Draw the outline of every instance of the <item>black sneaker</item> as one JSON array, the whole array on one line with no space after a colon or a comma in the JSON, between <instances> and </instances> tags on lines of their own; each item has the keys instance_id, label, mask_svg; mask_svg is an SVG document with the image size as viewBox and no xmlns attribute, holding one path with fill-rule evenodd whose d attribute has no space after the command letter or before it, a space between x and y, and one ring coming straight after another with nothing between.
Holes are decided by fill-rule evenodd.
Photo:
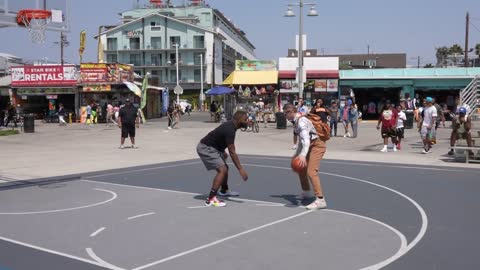
<instances>
[{"instance_id":1,"label":"black sneaker","mask_svg":"<svg viewBox=\"0 0 480 270\"><path fill-rule=\"evenodd\" d=\"M453 149L451 149L447 154L450 156L454 155L455 154Z\"/></svg>"}]
</instances>

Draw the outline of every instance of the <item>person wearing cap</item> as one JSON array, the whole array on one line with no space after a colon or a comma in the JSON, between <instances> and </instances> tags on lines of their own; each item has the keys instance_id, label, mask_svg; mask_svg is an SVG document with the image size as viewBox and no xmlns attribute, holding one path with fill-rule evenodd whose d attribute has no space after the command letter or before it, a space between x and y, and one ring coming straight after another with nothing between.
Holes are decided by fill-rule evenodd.
<instances>
[{"instance_id":1,"label":"person wearing cap","mask_svg":"<svg viewBox=\"0 0 480 270\"><path fill-rule=\"evenodd\" d=\"M131 100L127 98L125 101L126 102L125 106L120 109L118 123L119 127L121 130L121 142L120 149L124 149L124 143L126 138L130 136L131 144L131 148L135 148L135 137L136 129L134 128L139 128L139 119L137 109L132 105Z\"/></svg>"},{"instance_id":2,"label":"person wearing cap","mask_svg":"<svg viewBox=\"0 0 480 270\"><path fill-rule=\"evenodd\" d=\"M458 114L452 121L452 132L450 138L450 146L451 148L447 155L454 155L454 151L453 147L454 147L457 140L462 139L466 139L468 147L473 147L472 138L470 131L472 125L471 121L471 117L467 115L467 109L463 107L459 107ZM473 156L473 152L470 151L469 154Z\"/></svg>"},{"instance_id":3,"label":"person wearing cap","mask_svg":"<svg viewBox=\"0 0 480 270\"><path fill-rule=\"evenodd\" d=\"M436 118L438 117L436 108L433 105L433 98L429 97L425 98L426 106L423 111L423 119L421 129L420 131L424 146L422 153L425 154L431 153L432 139L434 128L436 122Z\"/></svg>"}]
</instances>

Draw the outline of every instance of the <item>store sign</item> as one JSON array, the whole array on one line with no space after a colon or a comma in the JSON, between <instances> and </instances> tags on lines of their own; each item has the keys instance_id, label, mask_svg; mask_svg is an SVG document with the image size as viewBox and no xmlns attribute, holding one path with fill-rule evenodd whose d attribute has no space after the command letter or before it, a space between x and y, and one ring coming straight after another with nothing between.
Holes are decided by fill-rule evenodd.
<instances>
[{"instance_id":1,"label":"store sign","mask_svg":"<svg viewBox=\"0 0 480 270\"><path fill-rule=\"evenodd\" d=\"M44 86L75 86L77 83L77 74L75 66L48 65L44 66L24 65L26 66L19 66L11 68L12 87Z\"/></svg>"},{"instance_id":2,"label":"store sign","mask_svg":"<svg viewBox=\"0 0 480 270\"><path fill-rule=\"evenodd\" d=\"M299 91L298 83L294 80L280 80L280 93L298 93Z\"/></svg>"},{"instance_id":3,"label":"store sign","mask_svg":"<svg viewBox=\"0 0 480 270\"><path fill-rule=\"evenodd\" d=\"M328 80L327 81L327 92L338 92L338 79L330 79Z\"/></svg>"},{"instance_id":4,"label":"store sign","mask_svg":"<svg viewBox=\"0 0 480 270\"><path fill-rule=\"evenodd\" d=\"M276 61L260 60L237 60L235 61L236 67L235 71L236 70L251 71L266 71L277 70L277 65Z\"/></svg>"},{"instance_id":5,"label":"store sign","mask_svg":"<svg viewBox=\"0 0 480 270\"><path fill-rule=\"evenodd\" d=\"M314 86L315 92L327 92L327 80L315 80L315 84Z\"/></svg>"},{"instance_id":6,"label":"store sign","mask_svg":"<svg viewBox=\"0 0 480 270\"><path fill-rule=\"evenodd\" d=\"M111 85L86 85L84 86L83 87L83 92L92 92L107 91L111 91Z\"/></svg>"},{"instance_id":7,"label":"store sign","mask_svg":"<svg viewBox=\"0 0 480 270\"><path fill-rule=\"evenodd\" d=\"M46 99L50 99L49 100L53 99L57 99L58 97L58 95L46 95Z\"/></svg>"},{"instance_id":8,"label":"store sign","mask_svg":"<svg viewBox=\"0 0 480 270\"><path fill-rule=\"evenodd\" d=\"M81 82L85 84L108 83L120 83L124 81L133 81L133 67L129 65L121 64L95 63L86 63L80 65L80 72Z\"/></svg>"},{"instance_id":9,"label":"store sign","mask_svg":"<svg viewBox=\"0 0 480 270\"><path fill-rule=\"evenodd\" d=\"M137 37L141 36L143 34L141 30L131 30L127 31L124 31L124 33L128 38Z\"/></svg>"}]
</instances>

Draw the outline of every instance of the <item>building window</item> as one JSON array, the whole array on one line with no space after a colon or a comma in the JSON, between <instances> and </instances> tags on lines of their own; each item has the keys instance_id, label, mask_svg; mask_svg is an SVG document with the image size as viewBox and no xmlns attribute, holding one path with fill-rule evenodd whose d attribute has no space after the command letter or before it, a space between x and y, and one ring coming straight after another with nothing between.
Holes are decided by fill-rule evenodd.
<instances>
[{"instance_id":1,"label":"building window","mask_svg":"<svg viewBox=\"0 0 480 270\"><path fill-rule=\"evenodd\" d=\"M197 82L201 82L201 70L199 69L195 69L194 72L194 81Z\"/></svg>"},{"instance_id":2,"label":"building window","mask_svg":"<svg viewBox=\"0 0 480 270\"><path fill-rule=\"evenodd\" d=\"M350 61L346 60L348 61L342 61L341 64L349 65L353 65L351 64L354 62Z\"/></svg>"},{"instance_id":3,"label":"building window","mask_svg":"<svg viewBox=\"0 0 480 270\"><path fill-rule=\"evenodd\" d=\"M161 66L162 64L162 55L160 54L152 54L151 57L151 65L154 66Z\"/></svg>"},{"instance_id":4,"label":"building window","mask_svg":"<svg viewBox=\"0 0 480 270\"><path fill-rule=\"evenodd\" d=\"M107 50L117 50L118 46L117 48L117 38L107 38Z\"/></svg>"},{"instance_id":5,"label":"building window","mask_svg":"<svg viewBox=\"0 0 480 270\"><path fill-rule=\"evenodd\" d=\"M151 22L150 24L150 28L152 32L157 31L161 31L161 27L159 24L158 26L156 22Z\"/></svg>"},{"instance_id":6,"label":"building window","mask_svg":"<svg viewBox=\"0 0 480 270\"><path fill-rule=\"evenodd\" d=\"M176 53L171 53L170 56L169 60L170 64L174 65L175 63L176 65ZM181 62L181 53L179 53L178 55L179 65Z\"/></svg>"},{"instance_id":7,"label":"building window","mask_svg":"<svg viewBox=\"0 0 480 270\"><path fill-rule=\"evenodd\" d=\"M151 71L152 77L157 78L159 82L162 82L163 80L163 74L162 70L153 70Z\"/></svg>"},{"instance_id":8,"label":"building window","mask_svg":"<svg viewBox=\"0 0 480 270\"><path fill-rule=\"evenodd\" d=\"M180 45L180 36L171 36L170 39L170 48L175 48L175 46L173 45L178 44Z\"/></svg>"},{"instance_id":9,"label":"building window","mask_svg":"<svg viewBox=\"0 0 480 270\"><path fill-rule=\"evenodd\" d=\"M129 64L132 64L136 66L140 66L142 65L141 62L141 55L139 54L130 54L130 59Z\"/></svg>"},{"instance_id":10,"label":"building window","mask_svg":"<svg viewBox=\"0 0 480 270\"><path fill-rule=\"evenodd\" d=\"M134 38L130 38L129 41L130 48L131 50L136 49L140 49L140 38L136 37Z\"/></svg>"},{"instance_id":11,"label":"building window","mask_svg":"<svg viewBox=\"0 0 480 270\"><path fill-rule=\"evenodd\" d=\"M206 22L210 22L211 20L211 14L209 13L202 13L203 21Z\"/></svg>"},{"instance_id":12,"label":"building window","mask_svg":"<svg viewBox=\"0 0 480 270\"><path fill-rule=\"evenodd\" d=\"M172 69L171 71L170 69L170 82L175 83L176 83L176 69ZM182 72L180 69L179 71L179 83L181 80L182 76Z\"/></svg>"},{"instance_id":13,"label":"building window","mask_svg":"<svg viewBox=\"0 0 480 270\"><path fill-rule=\"evenodd\" d=\"M194 48L205 48L204 40L204 36L195 36L193 37L194 45L193 43Z\"/></svg>"},{"instance_id":14,"label":"building window","mask_svg":"<svg viewBox=\"0 0 480 270\"><path fill-rule=\"evenodd\" d=\"M107 54L107 62L110 63L116 63L118 62L117 55L118 54Z\"/></svg>"},{"instance_id":15,"label":"building window","mask_svg":"<svg viewBox=\"0 0 480 270\"><path fill-rule=\"evenodd\" d=\"M205 57L203 53L194 53L194 65L200 65L200 58L201 54L203 58L203 62L205 62Z\"/></svg>"},{"instance_id":16,"label":"building window","mask_svg":"<svg viewBox=\"0 0 480 270\"><path fill-rule=\"evenodd\" d=\"M162 48L161 41L161 37L151 37L151 49L160 49Z\"/></svg>"},{"instance_id":17,"label":"building window","mask_svg":"<svg viewBox=\"0 0 480 270\"><path fill-rule=\"evenodd\" d=\"M376 65L376 60L364 60L363 63L364 66L373 67L377 66Z\"/></svg>"}]
</instances>

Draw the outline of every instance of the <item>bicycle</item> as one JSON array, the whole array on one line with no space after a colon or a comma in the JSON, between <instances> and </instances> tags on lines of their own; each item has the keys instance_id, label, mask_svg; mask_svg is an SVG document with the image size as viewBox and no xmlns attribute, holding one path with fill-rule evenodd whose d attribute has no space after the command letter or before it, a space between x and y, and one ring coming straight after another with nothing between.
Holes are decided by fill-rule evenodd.
<instances>
[{"instance_id":1,"label":"bicycle","mask_svg":"<svg viewBox=\"0 0 480 270\"><path fill-rule=\"evenodd\" d=\"M259 125L257 120L255 119L257 118L250 115L248 118L247 127L243 128L241 128L241 131L253 131L253 133L259 133Z\"/></svg>"}]
</instances>

